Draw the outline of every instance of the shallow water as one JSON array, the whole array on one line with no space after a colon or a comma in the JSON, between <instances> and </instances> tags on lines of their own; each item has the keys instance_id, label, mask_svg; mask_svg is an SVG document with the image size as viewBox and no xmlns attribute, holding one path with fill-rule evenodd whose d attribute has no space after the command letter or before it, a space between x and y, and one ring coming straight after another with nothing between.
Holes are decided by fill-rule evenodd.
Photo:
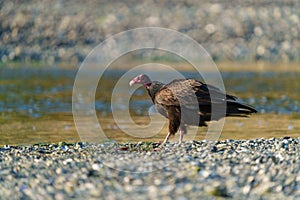
<instances>
[{"instance_id":1,"label":"shallow water","mask_svg":"<svg viewBox=\"0 0 300 200\"><path fill-rule=\"evenodd\" d=\"M72 117L72 93L73 85L77 70L53 68L51 69L29 68L16 69L6 68L0 69L0 124L1 132L0 143L18 144L27 143L69 141L78 141L79 139L75 129ZM222 72L225 87L227 92L236 96L240 97L242 101L257 108L261 114L272 114L272 116L288 115L289 121L297 117L300 112L300 72L250 72L244 71L242 72ZM111 117L111 93L120 76L127 72L124 70L112 70L105 73L100 80L96 94L95 105L100 124L111 137L108 138L120 141L124 141L131 140L135 141L139 139L124 136ZM152 104L144 89L139 87L132 97L129 106L130 112L132 116L143 124L149 123L149 119L146 117ZM123 96L130 92L130 88L126 86L129 91L123 90L117 92L117 99L122 99L115 104L114 108L121 112L127 109L127 107L122 100ZM192 78L200 78L196 73L186 72L185 71L184 76ZM226 138L235 138L235 131L231 130L232 134L227 134ZM293 131L297 131L293 121L292 125L288 125ZM258 137L265 137L264 132ZM159 140L163 136L155 136Z\"/></svg>"}]
</instances>

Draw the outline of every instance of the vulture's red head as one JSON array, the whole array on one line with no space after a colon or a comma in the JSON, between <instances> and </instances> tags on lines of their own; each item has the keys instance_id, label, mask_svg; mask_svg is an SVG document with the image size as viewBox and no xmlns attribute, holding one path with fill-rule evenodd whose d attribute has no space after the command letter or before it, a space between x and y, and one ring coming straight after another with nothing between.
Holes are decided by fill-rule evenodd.
<instances>
[{"instance_id":1,"label":"vulture's red head","mask_svg":"<svg viewBox=\"0 0 300 200\"><path fill-rule=\"evenodd\" d=\"M139 75L131 80L129 83L130 87L131 86L134 84L141 84L146 87L149 87L151 84L151 80L147 75L143 74Z\"/></svg>"}]
</instances>

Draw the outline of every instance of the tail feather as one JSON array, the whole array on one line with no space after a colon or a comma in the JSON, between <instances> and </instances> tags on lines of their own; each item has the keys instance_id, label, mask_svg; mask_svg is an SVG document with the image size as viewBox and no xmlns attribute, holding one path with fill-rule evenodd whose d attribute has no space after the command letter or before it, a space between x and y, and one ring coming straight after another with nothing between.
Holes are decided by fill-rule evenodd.
<instances>
[{"instance_id":1,"label":"tail feather","mask_svg":"<svg viewBox=\"0 0 300 200\"><path fill-rule=\"evenodd\" d=\"M227 101L227 105L226 116L244 117L246 117L251 114L253 113L257 113L257 110L254 108L248 105L240 103L241 102L231 101Z\"/></svg>"}]
</instances>

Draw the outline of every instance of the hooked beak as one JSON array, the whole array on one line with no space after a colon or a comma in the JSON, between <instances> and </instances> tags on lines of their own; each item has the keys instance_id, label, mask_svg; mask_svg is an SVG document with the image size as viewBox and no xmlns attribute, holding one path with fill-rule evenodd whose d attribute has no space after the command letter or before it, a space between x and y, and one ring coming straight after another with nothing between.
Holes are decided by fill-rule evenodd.
<instances>
[{"instance_id":1,"label":"hooked beak","mask_svg":"<svg viewBox=\"0 0 300 200\"><path fill-rule=\"evenodd\" d=\"M131 86L136 83L135 80L131 80L129 83L130 87Z\"/></svg>"}]
</instances>

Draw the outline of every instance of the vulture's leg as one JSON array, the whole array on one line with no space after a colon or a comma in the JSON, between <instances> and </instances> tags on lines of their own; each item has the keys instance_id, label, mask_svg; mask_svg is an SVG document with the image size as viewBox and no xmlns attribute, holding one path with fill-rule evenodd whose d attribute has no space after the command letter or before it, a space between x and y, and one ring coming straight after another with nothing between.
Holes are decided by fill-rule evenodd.
<instances>
[{"instance_id":1,"label":"vulture's leg","mask_svg":"<svg viewBox=\"0 0 300 200\"><path fill-rule=\"evenodd\" d=\"M183 134L184 134L182 130L180 130L179 143L180 145L182 142L183 138Z\"/></svg>"},{"instance_id":2,"label":"vulture's leg","mask_svg":"<svg viewBox=\"0 0 300 200\"><path fill-rule=\"evenodd\" d=\"M163 145L167 142L171 134L169 133L171 132L169 132L164 140L162 144Z\"/></svg>"},{"instance_id":3,"label":"vulture's leg","mask_svg":"<svg viewBox=\"0 0 300 200\"><path fill-rule=\"evenodd\" d=\"M179 134L180 132L179 140L179 144L181 144L183 139L183 135L187 133L187 129L186 125L180 125L180 127Z\"/></svg>"},{"instance_id":4,"label":"vulture's leg","mask_svg":"<svg viewBox=\"0 0 300 200\"><path fill-rule=\"evenodd\" d=\"M178 131L180 124L180 110L176 107L171 106L167 108L168 117L169 121L169 132L164 141L162 144L163 146L166 143L171 135L176 135L174 134Z\"/></svg>"}]
</instances>

